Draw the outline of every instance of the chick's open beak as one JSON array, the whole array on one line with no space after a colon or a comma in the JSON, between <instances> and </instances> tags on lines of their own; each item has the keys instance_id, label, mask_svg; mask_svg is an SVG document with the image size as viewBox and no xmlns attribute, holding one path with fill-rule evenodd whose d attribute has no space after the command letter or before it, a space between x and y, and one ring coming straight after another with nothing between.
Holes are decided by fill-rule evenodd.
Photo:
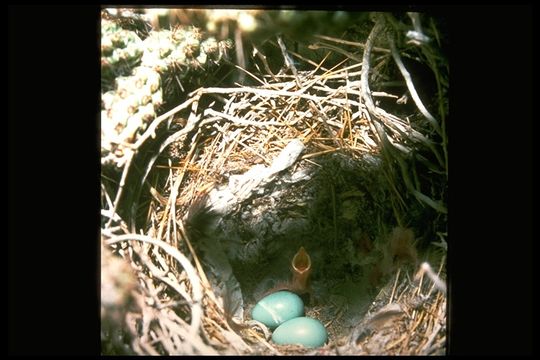
<instances>
[{"instance_id":1,"label":"chick's open beak","mask_svg":"<svg viewBox=\"0 0 540 360\"><path fill-rule=\"evenodd\" d=\"M309 282L309 276L311 272L311 259L309 255L302 246L299 251L295 255L292 260L292 267L293 277L292 281L295 288L302 291L307 291Z\"/></svg>"}]
</instances>

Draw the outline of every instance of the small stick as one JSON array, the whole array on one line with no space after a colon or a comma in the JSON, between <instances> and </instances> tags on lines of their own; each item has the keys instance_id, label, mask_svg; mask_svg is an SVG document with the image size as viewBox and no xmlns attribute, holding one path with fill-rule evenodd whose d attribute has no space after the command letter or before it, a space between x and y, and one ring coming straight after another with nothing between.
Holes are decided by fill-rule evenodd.
<instances>
[{"instance_id":1,"label":"small stick","mask_svg":"<svg viewBox=\"0 0 540 360\"><path fill-rule=\"evenodd\" d=\"M316 37L325 40L332 41L348 45L357 46L364 48L367 46L363 43L348 41L331 37L327 36L319 35L313 35ZM386 53L390 53L390 50L384 48L374 47L373 46L373 51L378 52Z\"/></svg>"},{"instance_id":2,"label":"small stick","mask_svg":"<svg viewBox=\"0 0 540 360\"><path fill-rule=\"evenodd\" d=\"M422 102L415 88L410 74L405 67L397 50L395 44L393 37L389 37L393 58L406 82L407 87L415 103L420 111L432 125L438 134L442 134L441 129L436 119L431 115Z\"/></svg>"},{"instance_id":3,"label":"small stick","mask_svg":"<svg viewBox=\"0 0 540 360\"><path fill-rule=\"evenodd\" d=\"M360 62L360 66L362 63L362 58L359 56L346 51L338 47L328 44L323 43L319 43L317 44L312 44L307 47L310 49L314 49L312 50L321 49L328 49L339 53L353 60Z\"/></svg>"},{"instance_id":4,"label":"small stick","mask_svg":"<svg viewBox=\"0 0 540 360\"><path fill-rule=\"evenodd\" d=\"M252 44L253 50L252 56L253 55L257 55L261 60L266 70L271 76L276 83L278 81L276 77L271 70L268 64L266 56L263 54Z\"/></svg>"},{"instance_id":5,"label":"small stick","mask_svg":"<svg viewBox=\"0 0 540 360\"><path fill-rule=\"evenodd\" d=\"M277 38L278 44L282 52L284 58L285 66L292 71L295 78L296 84L300 90L301 86L298 76L297 70L294 64L294 63L288 54L285 46L281 38L281 36L277 36Z\"/></svg>"},{"instance_id":6,"label":"small stick","mask_svg":"<svg viewBox=\"0 0 540 360\"><path fill-rule=\"evenodd\" d=\"M396 280L395 280L391 295L389 300L388 304L391 304L393 300L395 293L398 281L400 274L401 268L398 268L398 270L396 276Z\"/></svg>"},{"instance_id":7,"label":"small stick","mask_svg":"<svg viewBox=\"0 0 540 360\"><path fill-rule=\"evenodd\" d=\"M416 278L418 278L423 277L424 273L428 275L428 276L432 281L434 286L444 294L446 294L446 285L443 280L441 280L439 276L435 274L428 262L424 262L421 266L419 271L416 276ZM442 263L441 265L441 270L442 268Z\"/></svg>"},{"instance_id":8,"label":"small stick","mask_svg":"<svg viewBox=\"0 0 540 360\"><path fill-rule=\"evenodd\" d=\"M107 228L111 225L116 213L119 203L120 198L122 194L127 176L129 172L130 166L135 153L135 150L128 150L128 153L126 154L127 158L126 164L125 164L117 193L115 197L114 203L114 207L112 209L110 213L111 215L105 227Z\"/></svg>"}]
</instances>

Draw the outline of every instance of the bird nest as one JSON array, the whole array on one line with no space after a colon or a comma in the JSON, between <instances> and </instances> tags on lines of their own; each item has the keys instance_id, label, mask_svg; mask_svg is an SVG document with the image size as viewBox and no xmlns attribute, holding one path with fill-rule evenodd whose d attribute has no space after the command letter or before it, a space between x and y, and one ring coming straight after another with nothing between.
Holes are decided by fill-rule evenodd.
<instances>
[{"instance_id":1,"label":"bird nest","mask_svg":"<svg viewBox=\"0 0 540 360\"><path fill-rule=\"evenodd\" d=\"M445 106L436 120L419 99L391 36L390 26L383 16L377 18L365 43L346 44L337 38L313 45L344 57L331 67L286 50L281 40L277 44L283 51L287 72L246 72L258 85L227 88L212 87L200 88L189 95L186 101L154 119L138 140L125 153L125 164L114 199L104 185L102 195L102 268L101 279L102 353L109 354L171 355L176 354L275 354L424 354L445 354L446 344L445 226L446 142L444 128ZM330 335L326 344L318 349L273 344L270 331L250 318L252 307L265 295L279 289L287 289L303 296L306 314L322 322ZM371 90L381 81L371 75L383 72L395 63L417 108L416 115L407 117L383 107L381 99L397 101L401 94ZM309 279L299 283L295 277L298 267L310 267ZM294 55L308 70L300 70L289 58ZM361 56L348 52L345 45L360 48ZM142 165L136 159L144 151L146 156ZM152 150L142 147L151 142Z\"/></svg>"}]
</instances>

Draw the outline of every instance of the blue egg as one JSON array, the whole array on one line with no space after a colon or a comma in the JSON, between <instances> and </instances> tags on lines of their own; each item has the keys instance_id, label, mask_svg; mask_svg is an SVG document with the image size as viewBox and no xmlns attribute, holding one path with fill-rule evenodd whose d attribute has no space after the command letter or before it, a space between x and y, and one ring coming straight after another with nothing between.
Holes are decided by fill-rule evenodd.
<instances>
[{"instance_id":1,"label":"blue egg","mask_svg":"<svg viewBox=\"0 0 540 360\"><path fill-rule=\"evenodd\" d=\"M328 338L328 334L323 324L319 321L315 319L307 317L298 317L287 321L280 325L274 332L271 339L278 345L290 345L297 344L302 345L305 347L319 347L324 345Z\"/></svg>"},{"instance_id":2,"label":"blue egg","mask_svg":"<svg viewBox=\"0 0 540 360\"><path fill-rule=\"evenodd\" d=\"M278 291L267 296L260 300L255 306L252 311L252 318L264 324L271 329L274 329L286 321L304 315L304 305L302 299L294 293L287 291Z\"/></svg>"}]
</instances>

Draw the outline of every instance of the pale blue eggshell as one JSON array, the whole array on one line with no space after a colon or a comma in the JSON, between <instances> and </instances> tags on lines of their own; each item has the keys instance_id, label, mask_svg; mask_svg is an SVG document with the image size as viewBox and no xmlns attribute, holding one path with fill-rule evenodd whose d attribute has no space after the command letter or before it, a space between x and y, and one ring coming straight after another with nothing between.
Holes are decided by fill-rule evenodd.
<instances>
[{"instance_id":1,"label":"pale blue eggshell","mask_svg":"<svg viewBox=\"0 0 540 360\"><path fill-rule=\"evenodd\" d=\"M302 345L305 347L319 347L324 345L328 338L328 334L323 324L319 321L315 319L307 317L298 317L287 321L282 324L273 332L272 339L277 345L290 345L297 344Z\"/></svg>"},{"instance_id":2,"label":"pale blue eggshell","mask_svg":"<svg viewBox=\"0 0 540 360\"><path fill-rule=\"evenodd\" d=\"M304 305L302 299L294 293L287 291L278 291L267 296L260 300L252 310L252 318L264 324L271 329L274 329L286 321L304 315Z\"/></svg>"}]
</instances>

